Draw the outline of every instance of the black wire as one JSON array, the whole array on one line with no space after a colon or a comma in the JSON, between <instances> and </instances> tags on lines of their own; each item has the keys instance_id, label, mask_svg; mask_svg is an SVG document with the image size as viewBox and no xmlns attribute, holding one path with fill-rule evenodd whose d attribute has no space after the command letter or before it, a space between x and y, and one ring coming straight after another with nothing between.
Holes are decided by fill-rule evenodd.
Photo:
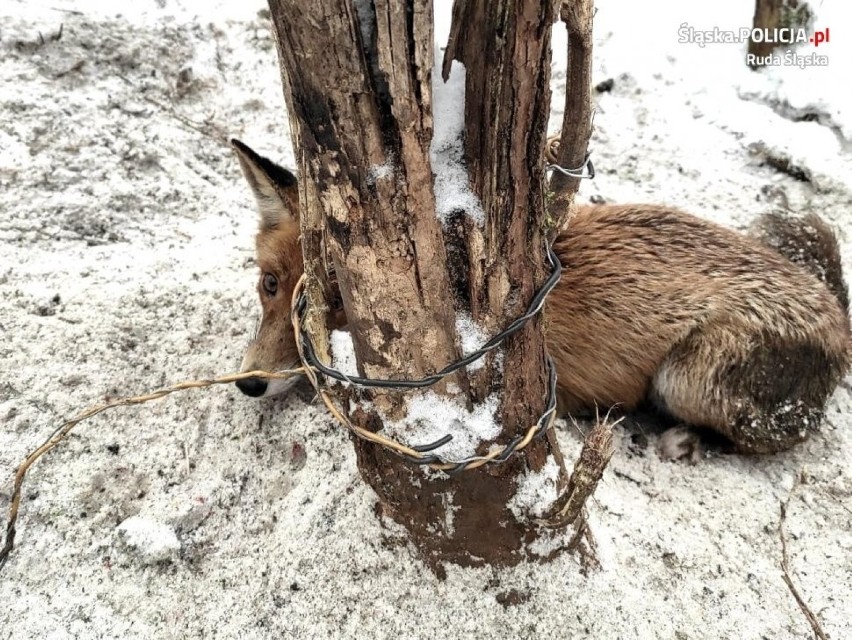
<instances>
[{"instance_id":1,"label":"black wire","mask_svg":"<svg viewBox=\"0 0 852 640\"><path fill-rule=\"evenodd\" d=\"M547 432L548 418L550 414L556 411L556 386L557 380L555 364L549 354L547 358L548 378L548 391L546 407L536 425L536 431L532 439L537 441ZM499 455L492 459L485 460L485 464L499 464L504 462L516 452L518 445L526 438L526 433L514 437ZM449 463L436 454L420 457L397 453L400 457L413 464L420 466L429 465L437 463L445 464ZM472 464L483 458L476 456L457 462L453 468L444 471L450 476L454 476L465 470ZM451 441L453 436L447 434L437 441L428 445L410 446L410 448L420 452L431 451Z\"/></svg>"},{"instance_id":2,"label":"black wire","mask_svg":"<svg viewBox=\"0 0 852 640\"><path fill-rule=\"evenodd\" d=\"M493 337L477 350L453 363L436 373L417 380L396 380L369 378L357 376L349 376L320 362L315 353L313 345L306 331L300 327L301 338L305 360L313 367L328 377L363 388L422 388L432 386L447 376L465 367L481 358L501 344L510 336L518 331L541 310L546 297L559 281L562 271L562 266L552 247L548 245L548 259L553 269L550 276L533 297L525 313L509 324L507 328ZM294 312L302 316L306 306L306 298L301 295Z\"/></svg>"},{"instance_id":3,"label":"black wire","mask_svg":"<svg viewBox=\"0 0 852 640\"><path fill-rule=\"evenodd\" d=\"M532 299L525 313L516 319L503 331L494 336L479 349L434 374L418 380L390 380L348 376L337 370L326 366L316 357L312 342L304 329L300 329L304 355L307 362L326 376L364 388L421 388L431 386L450 374L481 358L519 330L542 309L545 298L559 281L562 271L562 266L552 247L548 245L548 259L553 269L547 280ZM557 380L555 364L552 358L547 354L546 361L548 372L548 392L545 410L538 420L533 439L539 439L545 434L549 415L556 411L556 388ZM486 464L499 464L505 462L516 450L525 437L524 433L512 439L500 454L492 459L486 460ZM398 453L402 458L415 465L447 464L437 453L419 457ZM452 435L448 434L433 442L409 447L420 453L429 453L453 440ZM444 472L453 477L483 458L476 456L459 462ZM294 312L301 319L307 306L306 298L303 293L297 301Z\"/></svg>"}]
</instances>

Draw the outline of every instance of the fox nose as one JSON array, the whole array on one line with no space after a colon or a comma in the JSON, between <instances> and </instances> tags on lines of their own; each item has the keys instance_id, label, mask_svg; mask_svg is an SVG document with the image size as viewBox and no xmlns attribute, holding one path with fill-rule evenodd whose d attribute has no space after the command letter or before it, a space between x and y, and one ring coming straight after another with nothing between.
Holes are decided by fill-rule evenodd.
<instances>
[{"instance_id":1,"label":"fox nose","mask_svg":"<svg viewBox=\"0 0 852 640\"><path fill-rule=\"evenodd\" d=\"M238 389L247 396L254 397L261 397L266 391L268 386L268 382L266 379L257 377L250 377L238 380L235 383Z\"/></svg>"}]
</instances>

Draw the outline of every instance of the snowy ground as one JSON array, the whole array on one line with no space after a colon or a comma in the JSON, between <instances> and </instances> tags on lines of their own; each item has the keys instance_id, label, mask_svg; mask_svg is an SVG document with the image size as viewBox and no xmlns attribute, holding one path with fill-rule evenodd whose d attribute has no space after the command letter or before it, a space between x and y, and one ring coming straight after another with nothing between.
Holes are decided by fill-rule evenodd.
<instances>
[{"instance_id":1,"label":"snowy ground","mask_svg":"<svg viewBox=\"0 0 852 640\"><path fill-rule=\"evenodd\" d=\"M786 524L794 579L833 640L852 637L852 402L848 384L835 393L823 433L788 454L758 459L716 454L694 466L662 462L651 442L619 429L615 456L590 509L604 568L583 576L574 557L501 571L448 568L447 580L438 582L373 510L374 497L358 478L348 436L303 391L285 401L253 402L230 387L192 393L95 418L33 469L26 487L17 547L0 576L0 638L241 638L417 637L748 639L813 637L781 577L778 508L800 476ZM171 382L235 370L256 318L252 240L256 217L225 137L234 135L287 164L293 164L274 48L258 1L137 0L120 10L91 0L5 0L0 7L0 469L0 507L6 508L13 468L61 419L102 398L147 391ZM611 92L598 94L593 151L599 177L582 192L614 202L661 201L738 226L784 197L794 210L816 210L847 234L852 222L852 102L847 98L852 21L841 0L819 3L816 27L831 27L830 66L822 69L775 68L756 75L743 67L743 46L678 44L677 26L737 28L750 24L750 2L634 3L600 0L596 26L595 82L614 79ZM766 156L789 156L810 180L799 181L766 164ZM557 118L565 78L558 61L553 75ZM567 429L560 439L569 458L578 451L579 440ZM852 238L843 237L843 259L852 266Z\"/></svg>"}]
</instances>

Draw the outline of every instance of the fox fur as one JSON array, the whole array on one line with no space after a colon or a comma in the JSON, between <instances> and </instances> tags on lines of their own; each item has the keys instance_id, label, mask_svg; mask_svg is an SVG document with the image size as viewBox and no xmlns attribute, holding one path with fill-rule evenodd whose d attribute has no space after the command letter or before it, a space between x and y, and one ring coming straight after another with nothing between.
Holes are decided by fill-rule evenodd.
<instances>
[{"instance_id":1,"label":"fox fur","mask_svg":"<svg viewBox=\"0 0 852 640\"><path fill-rule=\"evenodd\" d=\"M562 279L547 299L545 311L547 345L557 367L560 411L574 413L617 405L629 411L646 400L686 425L713 429L728 438L741 453L769 453L784 450L805 439L820 423L829 396L848 371L850 360L850 330L847 289L843 280L837 241L831 229L814 213L799 219L774 213L761 217L746 235L669 207L654 205L580 206L553 245L564 267ZM255 244L261 274L257 289L264 309L260 328L243 361L242 370L275 370L297 366L298 356L290 319L290 294L303 271L296 176L235 140L232 144L259 206L260 225ZM286 390L288 382L247 379L236 384L251 396L271 395Z\"/></svg>"}]
</instances>

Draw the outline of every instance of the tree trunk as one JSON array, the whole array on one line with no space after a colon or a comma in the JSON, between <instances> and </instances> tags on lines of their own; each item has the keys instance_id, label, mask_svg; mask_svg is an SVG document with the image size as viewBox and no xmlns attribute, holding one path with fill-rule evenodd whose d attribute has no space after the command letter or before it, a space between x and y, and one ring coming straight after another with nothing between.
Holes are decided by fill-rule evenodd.
<instances>
[{"instance_id":1,"label":"tree trunk","mask_svg":"<svg viewBox=\"0 0 852 640\"><path fill-rule=\"evenodd\" d=\"M325 313L334 294L330 271L335 271L361 375L412 380L433 373L459 358L456 314L468 313L490 338L522 313L546 278L543 143L549 108L550 36L555 4L538 0L456 0L452 32L444 63L444 78L451 72L451 57L466 65L465 152L471 187L482 203L484 225L460 205L442 224L437 216L430 151L433 130L431 77L433 68L432 3L428 0L325 0L309 5L293 0L269 0L294 144L302 178L300 194L309 312L305 323L322 360L329 361ZM404 526L427 562L437 570L443 560L467 565L512 564L526 558L550 558L560 550L559 538L541 528L513 502L521 475L548 469L551 484L562 490L567 481L561 456L552 431L500 465L487 465L452 477L412 465L383 447L355 439L360 474L378 494L380 510ZM506 342L501 354L489 356L483 368L453 375L429 390L473 410L497 393L500 434L476 447L478 456L521 435L538 420L545 406L547 378L541 318L536 318ZM352 422L376 432L406 417L410 400L424 393L389 390L357 391L335 385L334 391Z\"/></svg>"}]
</instances>

